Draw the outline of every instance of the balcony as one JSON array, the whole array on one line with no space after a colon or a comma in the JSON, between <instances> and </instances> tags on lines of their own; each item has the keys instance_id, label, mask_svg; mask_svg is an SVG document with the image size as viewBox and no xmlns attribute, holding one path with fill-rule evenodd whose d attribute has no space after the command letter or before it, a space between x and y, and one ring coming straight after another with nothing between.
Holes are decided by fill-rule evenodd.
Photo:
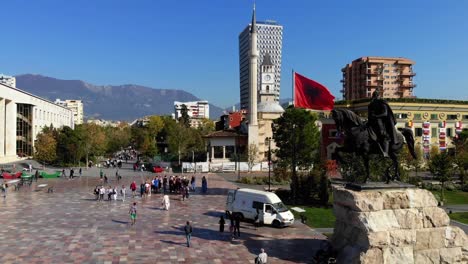
<instances>
[{"instance_id":1,"label":"balcony","mask_svg":"<svg viewBox=\"0 0 468 264\"><path fill-rule=\"evenodd\" d=\"M381 73L381 71L377 70L371 71L373 70L368 70L366 71L367 75L380 75Z\"/></svg>"},{"instance_id":2,"label":"balcony","mask_svg":"<svg viewBox=\"0 0 468 264\"><path fill-rule=\"evenodd\" d=\"M340 82L343 83L345 82L345 79L341 79Z\"/></svg>"},{"instance_id":3,"label":"balcony","mask_svg":"<svg viewBox=\"0 0 468 264\"><path fill-rule=\"evenodd\" d=\"M401 76L405 76L412 77L416 76L416 73L412 72L400 72L399 76L400 75Z\"/></svg>"},{"instance_id":4,"label":"balcony","mask_svg":"<svg viewBox=\"0 0 468 264\"><path fill-rule=\"evenodd\" d=\"M413 88L417 86L416 84L411 84L413 83L407 84L402 83L401 85L400 83L400 88Z\"/></svg>"},{"instance_id":5,"label":"balcony","mask_svg":"<svg viewBox=\"0 0 468 264\"><path fill-rule=\"evenodd\" d=\"M366 83L365 86L368 87L374 87L381 86L381 84L377 83L373 82L375 83Z\"/></svg>"}]
</instances>

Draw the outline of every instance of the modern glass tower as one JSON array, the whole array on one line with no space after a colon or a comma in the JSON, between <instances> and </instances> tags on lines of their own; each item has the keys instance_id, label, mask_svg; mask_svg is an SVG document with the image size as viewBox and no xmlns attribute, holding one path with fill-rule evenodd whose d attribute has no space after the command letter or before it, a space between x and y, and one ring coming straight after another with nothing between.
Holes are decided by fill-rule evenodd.
<instances>
[{"instance_id":1,"label":"modern glass tower","mask_svg":"<svg viewBox=\"0 0 468 264\"><path fill-rule=\"evenodd\" d=\"M261 66L263 62L265 54L269 54L274 67L274 83L271 88L274 90L276 101L279 101L281 74L282 42L283 27L274 21L264 21L266 22L256 21L257 33L257 47L259 54L257 65L257 91L260 90L261 83ZM239 52L240 86L240 109L248 109L249 105L249 83L250 59L251 23L239 34Z\"/></svg>"}]
</instances>

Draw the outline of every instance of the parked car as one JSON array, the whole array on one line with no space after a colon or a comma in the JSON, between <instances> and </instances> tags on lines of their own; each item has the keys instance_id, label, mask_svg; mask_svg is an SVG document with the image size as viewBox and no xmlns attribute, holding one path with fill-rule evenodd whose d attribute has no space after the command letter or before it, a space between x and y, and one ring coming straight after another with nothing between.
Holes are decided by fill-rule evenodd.
<instances>
[{"instance_id":1,"label":"parked car","mask_svg":"<svg viewBox=\"0 0 468 264\"><path fill-rule=\"evenodd\" d=\"M164 172L164 168L163 168L160 166L153 166L152 172L153 171L155 173L159 173Z\"/></svg>"}]
</instances>

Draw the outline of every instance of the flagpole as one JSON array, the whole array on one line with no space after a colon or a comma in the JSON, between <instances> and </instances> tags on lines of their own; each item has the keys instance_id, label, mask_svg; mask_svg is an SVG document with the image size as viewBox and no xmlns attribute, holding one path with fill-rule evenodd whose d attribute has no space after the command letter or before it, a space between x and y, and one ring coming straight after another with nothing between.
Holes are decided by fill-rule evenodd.
<instances>
[{"instance_id":1,"label":"flagpole","mask_svg":"<svg viewBox=\"0 0 468 264\"><path fill-rule=\"evenodd\" d=\"M295 107L295 98L294 94L295 96L294 91L294 69L292 69L292 95L293 107Z\"/></svg>"}]
</instances>

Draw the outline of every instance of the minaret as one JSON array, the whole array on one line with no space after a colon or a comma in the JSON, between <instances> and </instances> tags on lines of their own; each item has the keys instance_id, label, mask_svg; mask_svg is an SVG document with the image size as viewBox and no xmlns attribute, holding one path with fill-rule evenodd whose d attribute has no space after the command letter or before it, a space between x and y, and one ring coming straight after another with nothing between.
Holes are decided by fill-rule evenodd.
<instances>
[{"instance_id":1,"label":"minaret","mask_svg":"<svg viewBox=\"0 0 468 264\"><path fill-rule=\"evenodd\" d=\"M250 86L249 97L249 118L248 141L249 146L253 144L258 145L258 130L257 99L257 79L258 81L257 72L257 62L259 55L257 48L257 32L256 23L255 6L254 4L250 34L251 32L250 55L250 72L249 76L250 78L249 82Z\"/></svg>"}]
</instances>

